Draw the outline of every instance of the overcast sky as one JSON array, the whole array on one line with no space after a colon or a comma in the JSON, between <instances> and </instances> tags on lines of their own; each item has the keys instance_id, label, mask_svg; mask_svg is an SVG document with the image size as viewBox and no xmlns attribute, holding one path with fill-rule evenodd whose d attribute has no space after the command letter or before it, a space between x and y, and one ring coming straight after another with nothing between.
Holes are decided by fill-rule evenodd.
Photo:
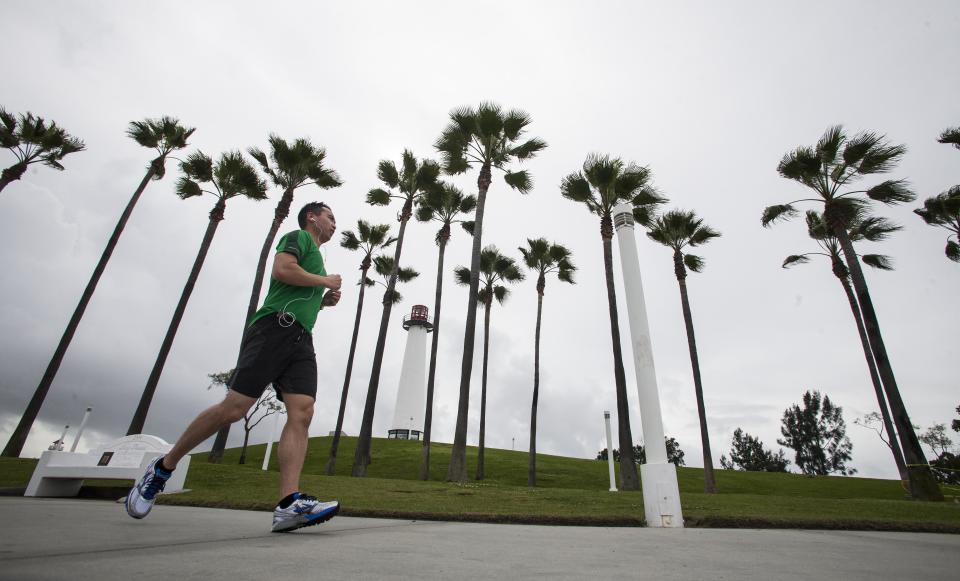
<instances>
[{"instance_id":1,"label":"overcast sky","mask_svg":"<svg viewBox=\"0 0 960 581\"><path fill-rule=\"evenodd\" d=\"M374 208L363 203L380 159L398 160L404 148L428 158L451 109L490 100L531 113L530 133L550 146L525 166L534 175L534 190L522 197L496 177L488 195L483 240L514 256L527 237L544 237L570 247L578 270L574 287L549 279L544 304L538 451L587 458L603 447L602 411L616 409L599 219L558 194L562 177L579 169L589 152L606 153L649 166L670 207L692 209L724 235L701 249L707 268L688 278L713 456L728 453L732 431L739 426L775 449L782 413L808 389L820 389L843 408L853 446L853 465L863 476L896 477L893 459L875 434L853 425L853 419L878 408L847 301L825 261L786 271L779 267L785 255L815 250L800 220L766 230L759 225L762 208L806 196L801 186L777 176L777 162L794 147L813 144L828 126L879 131L909 150L891 177L908 179L921 200L960 182L960 152L936 141L942 129L959 125L960 6L955 2L680 2L485 2L462 5L446 2L257 3L247 2L11 2L3 6L0 106L52 119L86 142L88 150L66 157L64 173L36 166L0 194L0 439L6 443L51 355L116 221L153 154L124 135L129 121L168 114L197 129L190 144L210 155L253 146L264 148L270 132L323 145L345 185L333 191L298 189L293 207L318 198L333 206L340 231L354 228L358 218L396 225L396 207ZM57 375L23 454L35 457L90 405L95 408L80 449L93 447L125 433L199 245L214 198L177 199L172 190L179 172L171 162L166 179L151 183L131 219ZM957 380L960 267L944 258L945 231L928 227L910 211L920 202L877 211L905 228L887 242L861 250L890 254L897 270L866 273L893 366L912 421L923 427L952 418L960 399ZM205 375L233 367L256 260L279 193L274 187L267 201L230 200L161 378L144 431L173 441L195 413L223 397ZM690 466L703 464L689 355L670 252L640 234L639 247L666 432L679 440ZM493 313L486 445L523 451L528 444L536 303L535 278L528 278ZM325 248L328 271L345 276L343 301L320 315L314 333L320 371L318 405L310 433L323 436L334 427L356 305L359 256L338 247L339 236ZM393 411L405 337L400 320L416 302L432 307L436 267L435 225L412 222L401 261L423 275L401 290L406 300L393 311L373 432L385 437ZM435 440L453 439L467 296L453 281L452 268L469 264L470 239L458 229L448 249L435 411ZM379 293L368 293L345 423L347 434L358 433L380 314ZM642 437L617 250L614 246L633 434ZM481 347L478 341L468 442L477 443ZM469 193L476 193L476 171L451 179ZM267 439L267 421L252 440ZM294 214L280 232L297 228ZM14 159L0 151L4 168Z\"/></svg>"}]
</instances>

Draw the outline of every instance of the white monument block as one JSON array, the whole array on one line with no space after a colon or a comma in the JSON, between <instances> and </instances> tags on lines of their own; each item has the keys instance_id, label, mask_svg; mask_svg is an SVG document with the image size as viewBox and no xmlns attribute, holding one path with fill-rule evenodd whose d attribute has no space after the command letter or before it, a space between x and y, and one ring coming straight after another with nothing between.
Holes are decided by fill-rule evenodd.
<instances>
[{"instance_id":1,"label":"white monument block","mask_svg":"<svg viewBox=\"0 0 960 581\"><path fill-rule=\"evenodd\" d=\"M58 451L45 451L41 456L23 496L45 496L52 497L77 496L84 479L107 479L138 480L143 474L147 466L153 459L165 455L173 446L156 436L137 434L124 437L86 453L78 453ZM178 464L171 478L166 482L165 493L182 491L191 458L185 455Z\"/></svg>"}]
</instances>

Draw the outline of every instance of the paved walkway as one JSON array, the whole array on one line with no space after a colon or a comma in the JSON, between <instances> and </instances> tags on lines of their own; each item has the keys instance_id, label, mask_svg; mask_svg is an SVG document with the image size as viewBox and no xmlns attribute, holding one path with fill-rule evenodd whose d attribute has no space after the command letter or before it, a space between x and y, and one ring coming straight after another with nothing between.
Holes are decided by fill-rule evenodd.
<instances>
[{"instance_id":1,"label":"paved walkway","mask_svg":"<svg viewBox=\"0 0 960 581\"><path fill-rule=\"evenodd\" d=\"M960 535L773 530L657 529L474 524L337 517L330 522L289 534L269 534L270 513L160 506L143 522L126 517L121 504L89 500L0 498L0 579L22 581L36 579L103 580L199 579L205 581L312 579L549 579L764 580L844 579L853 580L955 579L960 567Z\"/></svg>"}]
</instances>

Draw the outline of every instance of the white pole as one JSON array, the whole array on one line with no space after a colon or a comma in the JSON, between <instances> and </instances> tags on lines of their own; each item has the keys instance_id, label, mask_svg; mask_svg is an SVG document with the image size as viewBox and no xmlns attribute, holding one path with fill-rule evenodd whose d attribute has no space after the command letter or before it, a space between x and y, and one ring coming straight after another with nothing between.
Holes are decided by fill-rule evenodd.
<instances>
[{"instance_id":1,"label":"white pole","mask_svg":"<svg viewBox=\"0 0 960 581\"><path fill-rule=\"evenodd\" d=\"M609 491L616 492L615 475L613 454L611 430L610 419L610 411L604 411L605 432L606 434L609 475L610 486Z\"/></svg>"},{"instance_id":2,"label":"white pole","mask_svg":"<svg viewBox=\"0 0 960 581\"><path fill-rule=\"evenodd\" d=\"M75 452L90 415L92 411L92 407L88 406L85 411L83 418L71 448L69 452Z\"/></svg>"},{"instance_id":3,"label":"white pole","mask_svg":"<svg viewBox=\"0 0 960 581\"><path fill-rule=\"evenodd\" d=\"M262 466L262 470L268 470L272 449L273 443L276 438L276 433L278 429L280 416L282 415L279 411L275 413L275 419L272 427L270 439L268 441L265 455Z\"/></svg>"},{"instance_id":4,"label":"white pole","mask_svg":"<svg viewBox=\"0 0 960 581\"><path fill-rule=\"evenodd\" d=\"M614 220L618 240L636 374L642 426L647 462L640 466L647 527L682 527L683 523L676 472L676 467L668 462L650 333L634 230L634 221L631 204L620 204L613 208Z\"/></svg>"}]
</instances>

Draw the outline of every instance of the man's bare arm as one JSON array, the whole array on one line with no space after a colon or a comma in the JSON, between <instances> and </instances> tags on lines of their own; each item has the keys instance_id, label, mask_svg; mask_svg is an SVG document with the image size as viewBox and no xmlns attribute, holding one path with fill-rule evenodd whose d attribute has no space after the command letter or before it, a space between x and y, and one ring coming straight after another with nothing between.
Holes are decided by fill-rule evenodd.
<instances>
[{"instance_id":1,"label":"man's bare arm","mask_svg":"<svg viewBox=\"0 0 960 581\"><path fill-rule=\"evenodd\" d=\"M272 277L283 283L295 286L313 287L320 286L332 290L339 290L341 286L341 276L336 274L325 276L315 275L306 271L298 264L297 259L293 254L286 252L278 252L275 257L272 270Z\"/></svg>"}]
</instances>

